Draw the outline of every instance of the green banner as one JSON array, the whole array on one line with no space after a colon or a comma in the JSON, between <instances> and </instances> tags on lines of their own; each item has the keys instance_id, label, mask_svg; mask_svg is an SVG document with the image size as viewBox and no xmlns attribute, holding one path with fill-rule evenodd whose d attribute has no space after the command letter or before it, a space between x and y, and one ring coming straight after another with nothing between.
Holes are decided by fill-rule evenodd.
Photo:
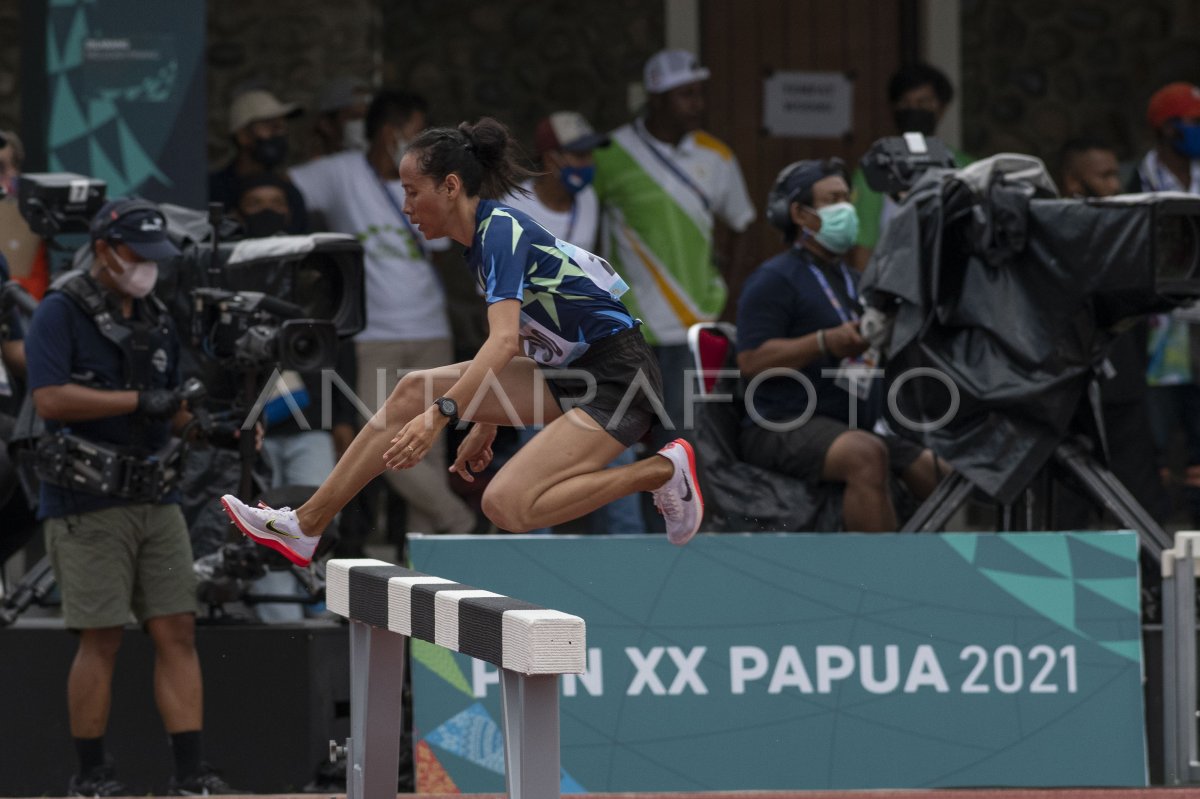
<instances>
[{"instance_id":1,"label":"green banner","mask_svg":"<svg viewBox=\"0 0 1200 799\"><path fill-rule=\"evenodd\" d=\"M658 537L417 537L411 545L414 569L582 616L587 622L588 674L561 679L563 792L914 788L962 786L1146 786L1137 540L1133 532L924 535L780 534L701 536L682 549ZM413 684L419 791L495 792L504 790L498 671L491 665L414 641Z\"/></svg>"}]
</instances>

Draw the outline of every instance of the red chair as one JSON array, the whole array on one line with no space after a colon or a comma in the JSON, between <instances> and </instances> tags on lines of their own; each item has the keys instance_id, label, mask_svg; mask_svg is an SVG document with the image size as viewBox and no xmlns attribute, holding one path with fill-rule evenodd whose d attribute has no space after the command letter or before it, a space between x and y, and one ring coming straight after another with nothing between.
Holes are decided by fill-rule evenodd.
<instances>
[{"instance_id":1,"label":"red chair","mask_svg":"<svg viewBox=\"0 0 1200 799\"><path fill-rule=\"evenodd\" d=\"M736 344L736 326L728 322L704 322L693 324L688 331L688 346L693 358L700 396L710 394L718 379L723 376L722 370Z\"/></svg>"}]
</instances>

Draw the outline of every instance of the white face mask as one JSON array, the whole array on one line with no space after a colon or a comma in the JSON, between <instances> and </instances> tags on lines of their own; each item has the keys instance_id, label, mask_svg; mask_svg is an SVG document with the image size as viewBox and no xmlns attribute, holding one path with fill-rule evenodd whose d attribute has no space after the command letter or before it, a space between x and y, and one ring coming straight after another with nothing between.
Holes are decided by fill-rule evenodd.
<instances>
[{"instance_id":1,"label":"white face mask","mask_svg":"<svg viewBox=\"0 0 1200 799\"><path fill-rule=\"evenodd\" d=\"M368 143L365 132L365 121L361 118L344 121L342 135L343 135L342 146L344 150L349 150L366 151L368 148Z\"/></svg>"},{"instance_id":2,"label":"white face mask","mask_svg":"<svg viewBox=\"0 0 1200 799\"><path fill-rule=\"evenodd\" d=\"M120 275L109 269L115 283L122 293L135 298L142 298L146 296L154 289L158 276L158 262L150 261L128 262L113 250L112 255L120 265L123 271Z\"/></svg>"},{"instance_id":3,"label":"white face mask","mask_svg":"<svg viewBox=\"0 0 1200 799\"><path fill-rule=\"evenodd\" d=\"M392 149L391 153L395 164L398 169L402 159L409 147L410 141L398 135Z\"/></svg>"}]
</instances>

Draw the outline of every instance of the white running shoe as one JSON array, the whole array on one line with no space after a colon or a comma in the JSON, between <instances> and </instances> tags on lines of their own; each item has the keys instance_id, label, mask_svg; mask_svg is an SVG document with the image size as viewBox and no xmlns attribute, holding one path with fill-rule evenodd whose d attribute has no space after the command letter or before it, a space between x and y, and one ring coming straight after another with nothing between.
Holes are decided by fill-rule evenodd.
<instances>
[{"instance_id":1,"label":"white running shoe","mask_svg":"<svg viewBox=\"0 0 1200 799\"><path fill-rule=\"evenodd\" d=\"M664 518L668 540L673 544L682 546L692 539L699 529L703 516L703 502L696 477L695 455L692 446L685 440L680 438L665 445L657 454L668 459L674 466L674 474L664 485L652 492L655 506Z\"/></svg>"},{"instance_id":2,"label":"white running shoe","mask_svg":"<svg viewBox=\"0 0 1200 799\"><path fill-rule=\"evenodd\" d=\"M290 508L274 509L265 506L257 507L248 506L231 494L226 494L221 499L224 510L241 532L260 544L276 550L298 566L308 566L320 540L320 536L309 536L302 533L296 514Z\"/></svg>"}]
</instances>

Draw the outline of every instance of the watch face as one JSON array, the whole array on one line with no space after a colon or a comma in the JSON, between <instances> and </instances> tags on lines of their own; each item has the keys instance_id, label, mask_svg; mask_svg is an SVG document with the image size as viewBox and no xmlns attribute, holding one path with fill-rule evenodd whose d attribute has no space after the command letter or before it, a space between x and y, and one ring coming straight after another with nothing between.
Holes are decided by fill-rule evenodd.
<instances>
[{"instance_id":1,"label":"watch face","mask_svg":"<svg viewBox=\"0 0 1200 799\"><path fill-rule=\"evenodd\" d=\"M439 401L440 411L444 416L451 417L457 415L457 406L454 400L448 398L444 398Z\"/></svg>"}]
</instances>

